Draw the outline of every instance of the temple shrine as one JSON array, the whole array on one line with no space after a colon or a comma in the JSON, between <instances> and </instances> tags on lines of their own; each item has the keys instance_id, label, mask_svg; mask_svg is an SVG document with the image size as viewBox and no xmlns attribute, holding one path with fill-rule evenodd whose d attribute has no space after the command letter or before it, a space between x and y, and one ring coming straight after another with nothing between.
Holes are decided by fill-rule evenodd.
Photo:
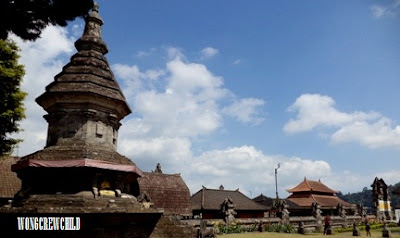
<instances>
[{"instance_id":1,"label":"temple shrine","mask_svg":"<svg viewBox=\"0 0 400 238\"><path fill-rule=\"evenodd\" d=\"M0 229L13 237L73 237L173 237L167 230L171 230L176 237L194 237L192 230L172 222L163 216L163 209L156 209L152 204L149 197L142 193L137 179L143 176L148 178L133 161L117 152L118 132L121 125L120 121L129 114L131 110L112 72L105 56L108 50L101 37L101 27L103 23L98 11L97 3L85 19L85 27L82 37L75 42L77 52L71 57L70 61L46 88L45 92L35 100L48 113L44 117L48 123L47 143L44 149L20 158L11 168L21 181L21 188L14 196L13 202L0 208ZM75 229L74 233L63 231L22 231L33 227L25 223L29 217L57 217L72 220L68 224ZM171 184L177 183L176 180L171 180ZM189 194L186 202L189 204Z\"/></svg>"},{"instance_id":2,"label":"temple shrine","mask_svg":"<svg viewBox=\"0 0 400 238\"><path fill-rule=\"evenodd\" d=\"M116 151L120 120L132 112L127 103L104 55L109 51L101 38L101 26L103 22L98 13L97 5L86 19L86 25L82 37L75 42L77 53L71 57L71 61L63 67L62 72L55 76L55 80L46 87L46 91L36 99L37 103L45 109L48 114L44 116L48 123L48 131L46 148L21 158L19 162L12 167L22 181L22 190L27 191L31 194L42 193L76 193L81 191L104 190L119 190L123 193L132 193L129 185L142 174L136 164Z\"/></svg>"},{"instance_id":3,"label":"temple shrine","mask_svg":"<svg viewBox=\"0 0 400 238\"><path fill-rule=\"evenodd\" d=\"M387 185L382 178L378 179L378 177L376 177L371 185L372 189L372 198L374 206L375 214L377 218L377 220L382 221L392 221L394 217L393 212L391 206L391 198L388 186Z\"/></svg>"},{"instance_id":4,"label":"temple shrine","mask_svg":"<svg viewBox=\"0 0 400 238\"><path fill-rule=\"evenodd\" d=\"M287 189L288 193L293 193L285 200L288 204L291 215L311 215L313 207L318 206L322 213L321 215L329 214L332 215L341 215L337 213L348 211L347 212L348 215L351 211L355 209L355 205L349 203L343 200L336 196L338 191L333 190L324 184L320 181L307 180L305 177L304 180L296 186L290 189Z\"/></svg>"}]
</instances>

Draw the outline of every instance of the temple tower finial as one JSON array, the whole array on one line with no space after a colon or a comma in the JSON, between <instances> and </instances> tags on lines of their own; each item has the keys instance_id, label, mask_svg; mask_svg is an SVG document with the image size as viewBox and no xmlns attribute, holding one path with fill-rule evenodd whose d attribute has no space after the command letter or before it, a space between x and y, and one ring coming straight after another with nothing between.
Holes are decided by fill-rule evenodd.
<instances>
[{"instance_id":1,"label":"temple tower finial","mask_svg":"<svg viewBox=\"0 0 400 238\"><path fill-rule=\"evenodd\" d=\"M120 120L130 113L132 113L121 90L112 72L105 56L108 51L105 43L103 42L101 34L101 28L103 21L98 13L98 4L95 3L92 10L85 19L85 28L83 34L75 43L76 48L78 52L70 58L71 60L55 78L54 82L46 87L46 92L37 98L37 102L48 112L46 119L49 124L48 137L46 147L57 145L64 142L78 140L85 144L97 145L101 144L102 148L108 148L115 151L117 146L118 130L121 124Z\"/></svg>"},{"instance_id":2,"label":"temple tower finial","mask_svg":"<svg viewBox=\"0 0 400 238\"><path fill-rule=\"evenodd\" d=\"M79 50L91 50L93 49L98 51L104 55L109 52L106 45L103 41L101 37L101 27L104 23L102 19L99 14L99 6L97 2L94 3L92 10L89 14L85 19L85 28L82 37L75 42L75 46L79 52Z\"/></svg>"}]
</instances>

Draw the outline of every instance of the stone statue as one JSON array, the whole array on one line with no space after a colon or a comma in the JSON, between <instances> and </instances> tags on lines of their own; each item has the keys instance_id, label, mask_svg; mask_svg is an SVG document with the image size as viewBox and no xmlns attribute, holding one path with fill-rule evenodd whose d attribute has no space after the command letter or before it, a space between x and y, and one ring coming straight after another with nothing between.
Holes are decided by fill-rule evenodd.
<instances>
[{"instance_id":1,"label":"stone statue","mask_svg":"<svg viewBox=\"0 0 400 238\"><path fill-rule=\"evenodd\" d=\"M321 219L322 215L321 217L322 210L321 212L320 206L317 202L313 202L311 206L312 206L312 215L318 219Z\"/></svg>"},{"instance_id":2,"label":"stone statue","mask_svg":"<svg viewBox=\"0 0 400 238\"><path fill-rule=\"evenodd\" d=\"M357 224L354 220L353 225L353 236L360 236L360 232Z\"/></svg>"},{"instance_id":3,"label":"stone statue","mask_svg":"<svg viewBox=\"0 0 400 238\"><path fill-rule=\"evenodd\" d=\"M342 203L338 203L337 207L338 215L344 219L346 218L346 212L344 208L343 209L343 205Z\"/></svg>"},{"instance_id":4,"label":"stone statue","mask_svg":"<svg viewBox=\"0 0 400 238\"><path fill-rule=\"evenodd\" d=\"M281 219L283 224L289 224L289 216L290 212L288 210L288 206L285 200L280 200L278 203L278 214Z\"/></svg>"},{"instance_id":5,"label":"stone statue","mask_svg":"<svg viewBox=\"0 0 400 238\"><path fill-rule=\"evenodd\" d=\"M346 228L348 225L347 218L346 214L347 214L342 203L338 203L337 206L337 212L339 216L343 219L342 223L342 227Z\"/></svg>"},{"instance_id":6,"label":"stone statue","mask_svg":"<svg viewBox=\"0 0 400 238\"><path fill-rule=\"evenodd\" d=\"M382 232L382 237L391 237L391 232L389 228L388 226L387 228L387 224L385 221L384 226Z\"/></svg>"},{"instance_id":7,"label":"stone statue","mask_svg":"<svg viewBox=\"0 0 400 238\"><path fill-rule=\"evenodd\" d=\"M306 232L305 233L304 223L301 221L300 220L298 227L298 234L303 234L303 236Z\"/></svg>"},{"instance_id":8,"label":"stone statue","mask_svg":"<svg viewBox=\"0 0 400 238\"><path fill-rule=\"evenodd\" d=\"M157 164L156 168L154 172L159 173L163 173L161 167L160 163L157 163Z\"/></svg>"},{"instance_id":9,"label":"stone statue","mask_svg":"<svg viewBox=\"0 0 400 238\"><path fill-rule=\"evenodd\" d=\"M317 202L313 202L311 206L312 210L312 214L316 219L316 230L319 231L321 230L322 226L322 218L321 214L322 212L320 208L321 208L319 204Z\"/></svg>"},{"instance_id":10,"label":"stone statue","mask_svg":"<svg viewBox=\"0 0 400 238\"><path fill-rule=\"evenodd\" d=\"M137 201L142 203L145 202L151 202L151 199L148 193L147 192L143 192L137 197Z\"/></svg>"},{"instance_id":11,"label":"stone statue","mask_svg":"<svg viewBox=\"0 0 400 238\"><path fill-rule=\"evenodd\" d=\"M221 205L221 210L224 216L224 219L227 226L233 222L235 218L234 216L237 214L234 210L234 204L231 198L230 197L226 197Z\"/></svg>"}]
</instances>

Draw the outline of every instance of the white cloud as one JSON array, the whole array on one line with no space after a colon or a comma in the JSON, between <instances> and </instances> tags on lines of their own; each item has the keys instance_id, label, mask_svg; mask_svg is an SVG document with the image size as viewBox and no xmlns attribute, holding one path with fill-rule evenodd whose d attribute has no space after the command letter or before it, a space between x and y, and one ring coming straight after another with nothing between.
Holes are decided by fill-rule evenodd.
<instances>
[{"instance_id":1,"label":"white cloud","mask_svg":"<svg viewBox=\"0 0 400 238\"><path fill-rule=\"evenodd\" d=\"M400 1L398 0L391 0L389 4L383 5L379 5L375 4L371 6L370 5L370 10L373 16L378 19L384 17L389 16L393 17L396 16L398 9L398 8L400 5Z\"/></svg>"},{"instance_id":2,"label":"white cloud","mask_svg":"<svg viewBox=\"0 0 400 238\"><path fill-rule=\"evenodd\" d=\"M73 38L69 37L68 32L63 28L59 27L49 26L42 33L40 38L34 42L24 41L15 36L11 36L21 49L20 53L21 57L19 62L25 66L26 74L21 85L22 90L29 94L24 102L26 110L26 119L21 122L21 128L25 130L15 135L16 138L21 138L25 141L19 144L19 150L14 152L23 155L31 153L44 147L47 134L47 124L43 118L46 112L33 100L44 92L44 87L54 80L54 76L60 72L65 62L74 51Z\"/></svg>"},{"instance_id":3,"label":"white cloud","mask_svg":"<svg viewBox=\"0 0 400 238\"><path fill-rule=\"evenodd\" d=\"M388 14L390 14L390 12L386 7L377 5L374 5L370 7L371 12L374 17L376 18L380 18Z\"/></svg>"},{"instance_id":4,"label":"white cloud","mask_svg":"<svg viewBox=\"0 0 400 238\"><path fill-rule=\"evenodd\" d=\"M345 113L338 111L335 107L335 102L331 97L317 94L304 94L296 99L295 103L288 108L288 111L293 112L298 112L296 119L292 119L284 125L284 130L289 133L297 133L311 130L318 126L340 126L352 122L362 120L362 121L374 119L380 116L380 115L374 112L367 113L361 112Z\"/></svg>"},{"instance_id":5,"label":"white cloud","mask_svg":"<svg viewBox=\"0 0 400 238\"><path fill-rule=\"evenodd\" d=\"M185 158L191 162L189 167L182 167L182 173L192 193L198 192L202 185L211 188L218 188L221 184L227 189L238 189L248 195L256 196L262 193L271 196L275 196L275 169L278 163L281 165L277 172L278 186L278 193L281 198L290 195L285 190L292 188L302 181L305 177L310 180L320 180L335 190L339 190L343 192L356 191L361 191L363 187L368 186L373 180L374 176L364 176L357 173L336 172L332 171L330 164L323 160L315 160L277 155L268 155L252 146L248 146L244 145L239 147L230 147L223 149L207 151L199 155L192 158Z\"/></svg>"},{"instance_id":6,"label":"white cloud","mask_svg":"<svg viewBox=\"0 0 400 238\"><path fill-rule=\"evenodd\" d=\"M208 59L213 57L219 53L219 50L215 48L211 47L206 47L201 50L201 59Z\"/></svg>"},{"instance_id":7,"label":"white cloud","mask_svg":"<svg viewBox=\"0 0 400 238\"><path fill-rule=\"evenodd\" d=\"M123 90L128 99L129 103L139 117L127 119L125 123L134 125L129 133L135 132L137 136L145 137L153 136L164 136L168 137L173 136L193 138L199 136L208 135L221 127L224 114L221 109L222 101L235 95L223 86L223 78L215 75L203 64L186 62L185 57L178 48L167 49L170 56L176 56L166 63L165 69L155 71L153 70L148 70L144 73L135 65L131 66L119 64L113 66L117 76L122 80ZM263 104L263 100L253 98L245 99L240 99L227 110L230 114L240 121L245 122L259 123L263 120L258 114L257 108ZM147 84L152 75L160 82L157 87L144 87L143 84ZM243 108L240 113L233 110L239 107Z\"/></svg>"},{"instance_id":8,"label":"white cloud","mask_svg":"<svg viewBox=\"0 0 400 238\"><path fill-rule=\"evenodd\" d=\"M390 170L388 171L387 171L376 173L374 177L382 178L388 186L389 185L393 185L397 183L399 183L400 179L400 174L395 170ZM369 183L372 184L372 181Z\"/></svg>"},{"instance_id":9,"label":"white cloud","mask_svg":"<svg viewBox=\"0 0 400 238\"><path fill-rule=\"evenodd\" d=\"M316 179L325 176L331 172L331 168L329 164L327 162L320 160L315 161L307 159L303 159L296 157L287 160L282 163L280 168L281 174L288 176L293 176L300 177L309 176L312 180L312 178Z\"/></svg>"},{"instance_id":10,"label":"white cloud","mask_svg":"<svg viewBox=\"0 0 400 238\"><path fill-rule=\"evenodd\" d=\"M135 124L148 128L148 135L167 136L173 135L175 136L192 137L209 134L221 126L221 122L222 118L219 112L218 105L218 101L226 95L229 91L222 87L222 78L215 76L203 65L192 63L185 63L178 59L175 59L168 62L166 68L165 87L158 90L143 90L135 94L130 103L136 111L142 117L140 121L135 120Z\"/></svg>"},{"instance_id":11,"label":"white cloud","mask_svg":"<svg viewBox=\"0 0 400 238\"><path fill-rule=\"evenodd\" d=\"M156 81L166 73L160 69L153 69L142 72L140 71L139 67L135 65L131 66L126 65L117 63L117 64L112 65L113 72L115 73L116 77L124 79L123 84L124 91L125 93L125 97L130 98L134 96L138 92L143 90L148 89L154 88L154 82Z\"/></svg>"},{"instance_id":12,"label":"white cloud","mask_svg":"<svg viewBox=\"0 0 400 238\"><path fill-rule=\"evenodd\" d=\"M166 49L169 59L174 60L179 60L186 61L186 58L184 54L182 49L177 47L168 47L164 48Z\"/></svg>"},{"instance_id":13,"label":"white cloud","mask_svg":"<svg viewBox=\"0 0 400 238\"><path fill-rule=\"evenodd\" d=\"M383 117L378 120L374 122L370 123L363 121L358 121L344 126L337 130L332 136L332 141L336 143L340 143L356 141L365 146L372 148L391 147L400 148L400 126L398 125L393 128L391 120Z\"/></svg>"},{"instance_id":14,"label":"white cloud","mask_svg":"<svg viewBox=\"0 0 400 238\"><path fill-rule=\"evenodd\" d=\"M237 65L241 63L241 60L240 59L236 59L233 63L235 65Z\"/></svg>"},{"instance_id":15,"label":"white cloud","mask_svg":"<svg viewBox=\"0 0 400 238\"><path fill-rule=\"evenodd\" d=\"M169 173L174 173L181 172L182 169L186 167L190 167L190 158L192 158L191 143L188 138L170 137L159 137L140 139L129 137L126 133L125 136L120 136L119 141L120 153L127 155L136 162L140 161L140 168L147 171L154 170L157 163L161 163Z\"/></svg>"},{"instance_id":16,"label":"white cloud","mask_svg":"<svg viewBox=\"0 0 400 238\"><path fill-rule=\"evenodd\" d=\"M342 112L336 109L334 100L331 97L317 94L304 94L296 99L295 103L289 107L289 112L297 112L296 119L290 119L284 126L284 131L288 133L296 133L310 131L316 128L328 128L336 130L330 136L333 143L356 142L368 147L373 148L389 147L400 148L400 126L392 126L392 121L378 113L374 112L363 112L357 111L349 113Z\"/></svg>"},{"instance_id":17,"label":"white cloud","mask_svg":"<svg viewBox=\"0 0 400 238\"><path fill-rule=\"evenodd\" d=\"M156 48L152 48L146 51L142 50L141 51L137 51L135 55L140 58L147 57L153 55L157 50Z\"/></svg>"},{"instance_id":18,"label":"white cloud","mask_svg":"<svg viewBox=\"0 0 400 238\"><path fill-rule=\"evenodd\" d=\"M296 157L289 157L278 155L266 155L261 151L252 146L229 147L224 149L219 149L206 151L197 155L193 155L191 151L191 141L186 139L161 137L149 140L139 140L133 139L126 142L124 137L121 143L128 143L122 148L130 148L121 152L135 159L133 160L146 170L154 170L156 164L160 162L164 173L172 173L181 172L182 175L190 189L191 193L197 192L203 185L209 188L218 188L221 184L227 189L238 189L249 196L251 194L255 196L261 193L272 195L275 194L275 181L274 170L278 163L282 165L278 172L278 184L280 197L285 197L289 194L285 190L297 185L306 175L308 179L313 179L326 178L327 181L336 181L331 171L331 167L327 162L319 160L315 161ZM352 189L358 189L357 184L353 184Z\"/></svg>"},{"instance_id":19,"label":"white cloud","mask_svg":"<svg viewBox=\"0 0 400 238\"><path fill-rule=\"evenodd\" d=\"M196 63L186 63L177 58L167 63L167 68L170 73L169 82L168 88L172 90L175 93L183 95L192 96L196 97L203 101L208 100L216 100L226 95L227 90L223 88L223 78L218 76L213 75L206 67L205 65Z\"/></svg>"},{"instance_id":20,"label":"white cloud","mask_svg":"<svg viewBox=\"0 0 400 238\"><path fill-rule=\"evenodd\" d=\"M79 23L75 23L74 25L73 23L71 30L72 30L72 34L75 38L79 38L82 34L82 33L84 30L84 23L78 24Z\"/></svg>"},{"instance_id":21,"label":"white cloud","mask_svg":"<svg viewBox=\"0 0 400 238\"><path fill-rule=\"evenodd\" d=\"M239 121L246 123L259 124L265 119L259 116L258 116L260 109L260 107L264 105L265 104L264 100L255 98L245 98L236 101L230 105L222 109L222 112L229 116L236 118Z\"/></svg>"}]
</instances>

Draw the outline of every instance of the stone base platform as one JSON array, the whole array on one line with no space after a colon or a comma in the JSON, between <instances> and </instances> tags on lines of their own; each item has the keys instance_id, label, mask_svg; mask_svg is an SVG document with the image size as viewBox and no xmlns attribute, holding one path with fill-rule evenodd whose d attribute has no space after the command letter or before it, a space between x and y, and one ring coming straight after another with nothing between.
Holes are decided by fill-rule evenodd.
<instances>
[{"instance_id":1,"label":"stone base platform","mask_svg":"<svg viewBox=\"0 0 400 238\"><path fill-rule=\"evenodd\" d=\"M1 232L13 238L20 237L51 237L64 238L71 237L75 238L86 237L94 237L98 238L105 237L130 237L135 238L150 237L160 218L163 212L152 208L146 208L134 198L117 198L103 197L95 198L88 196L76 195L54 194L52 195L32 195L26 200L13 206L7 206L0 208L0 228ZM51 228L53 230L43 230Z\"/></svg>"}]
</instances>

